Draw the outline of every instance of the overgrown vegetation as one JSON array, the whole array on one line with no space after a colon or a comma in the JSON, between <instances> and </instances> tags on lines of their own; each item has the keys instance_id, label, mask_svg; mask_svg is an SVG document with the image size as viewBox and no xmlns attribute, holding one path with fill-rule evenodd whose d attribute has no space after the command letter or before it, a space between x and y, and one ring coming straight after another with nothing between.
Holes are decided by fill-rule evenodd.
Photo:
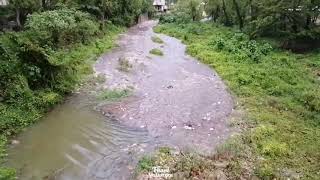
<instances>
[{"instance_id":1,"label":"overgrown vegetation","mask_svg":"<svg viewBox=\"0 0 320 180\"><path fill-rule=\"evenodd\" d=\"M159 56L163 56L164 55L163 52L159 49L152 49L151 51L150 49L150 54L151 54Z\"/></svg>"},{"instance_id":2,"label":"overgrown vegetation","mask_svg":"<svg viewBox=\"0 0 320 180\"><path fill-rule=\"evenodd\" d=\"M121 90L106 90L101 93L98 97L103 100L110 101L115 101L125 97L128 97L130 94L130 90L128 89L125 89Z\"/></svg>"},{"instance_id":3,"label":"overgrown vegetation","mask_svg":"<svg viewBox=\"0 0 320 180\"><path fill-rule=\"evenodd\" d=\"M152 41L156 43L163 44L164 42L162 39L157 36L153 36L152 39Z\"/></svg>"},{"instance_id":4,"label":"overgrown vegetation","mask_svg":"<svg viewBox=\"0 0 320 180\"><path fill-rule=\"evenodd\" d=\"M268 179L290 177L297 174L304 179L317 179L320 168L319 164L320 156L318 149L320 145L320 130L319 126L320 114L319 74L320 66L320 52L315 52L301 55L295 54L271 47L268 41L258 40L251 40L249 36L233 29L210 23L199 23L195 22L186 24L172 23L158 26L155 30L180 39L187 45L187 52L216 70L235 94L248 115L246 122L250 128L240 137L241 142L249 147L253 155L249 157L236 155L235 162L244 161L254 161L256 168L254 174L261 178ZM247 148L245 154L249 154Z\"/></svg>"},{"instance_id":5,"label":"overgrown vegetation","mask_svg":"<svg viewBox=\"0 0 320 180\"><path fill-rule=\"evenodd\" d=\"M4 148L8 137L17 133L24 128L40 119L42 115L56 104L62 101L64 96L71 92L84 76L92 72L91 64L98 55L110 49L114 46L114 41L117 35L124 30L123 25L129 26L132 25L137 21L140 14L145 13L150 9L148 0L133 0L129 2L116 0L108 1L101 0L97 1L93 1L89 0L83 1L74 0L70 1L48 1L28 0L22 1L10 0L8 6L2 6L0 16L0 78L0 154L1 158L5 156ZM0 179L14 179L14 170L8 169L0 168ZM15 19L15 24L8 22Z\"/></svg>"},{"instance_id":6,"label":"overgrown vegetation","mask_svg":"<svg viewBox=\"0 0 320 180\"><path fill-rule=\"evenodd\" d=\"M320 11L320 0L306 0L302 1L298 0L240 0L186 0L182 1L179 1L175 10L173 10L171 14L160 17L160 22L165 23L170 23L174 22L179 23L186 23L192 21L199 21L202 17L203 11L205 11L207 15L207 20L211 20L217 23L220 23L230 27L236 27L243 32L247 33L251 39L259 37L271 37L276 38L280 41L283 48L292 50L298 52L305 52L320 47L320 23L319 25Z\"/></svg>"},{"instance_id":7,"label":"overgrown vegetation","mask_svg":"<svg viewBox=\"0 0 320 180\"><path fill-rule=\"evenodd\" d=\"M169 170L168 174L172 175L172 179L180 180L181 179L245 179L249 179L253 178L248 175L249 171L241 171L240 161L237 157L229 155L229 151L237 152L236 146L232 146L232 148L228 147L227 150L222 147L217 154L211 156L201 155L195 152L176 152L170 148L164 147L161 148L155 153L151 156L146 156L141 159L138 164L137 173L138 175L136 179L143 179L144 176L148 176L148 173L154 173L153 170L154 167L160 167L160 169L167 169ZM240 143L237 144L241 147Z\"/></svg>"}]
</instances>

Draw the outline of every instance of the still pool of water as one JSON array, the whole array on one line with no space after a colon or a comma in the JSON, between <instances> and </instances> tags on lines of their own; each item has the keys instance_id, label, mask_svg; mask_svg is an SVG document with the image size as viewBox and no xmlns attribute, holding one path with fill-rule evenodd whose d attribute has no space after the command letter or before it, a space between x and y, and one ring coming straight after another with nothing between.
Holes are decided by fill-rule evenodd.
<instances>
[{"instance_id":1,"label":"still pool of water","mask_svg":"<svg viewBox=\"0 0 320 180\"><path fill-rule=\"evenodd\" d=\"M81 95L77 95L70 98L63 104L57 107L46 115L41 121L26 131L20 134L17 139L20 143L9 148L8 166L16 168L18 171L20 179L26 180L49 179L73 180L106 179L127 179L132 176L133 168L137 162L138 157L151 150L150 144L152 141L148 136L146 131L139 129L131 129L120 124L115 120L109 119L94 110L94 107L88 98Z\"/></svg>"}]
</instances>

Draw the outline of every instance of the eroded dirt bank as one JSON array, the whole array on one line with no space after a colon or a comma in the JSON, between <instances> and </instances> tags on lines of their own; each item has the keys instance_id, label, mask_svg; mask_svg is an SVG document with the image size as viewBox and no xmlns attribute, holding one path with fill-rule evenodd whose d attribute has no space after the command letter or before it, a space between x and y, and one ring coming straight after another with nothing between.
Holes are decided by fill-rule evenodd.
<instances>
[{"instance_id":1,"label":"eroded dirt bank","mask_svg":"<svg viewBox=\"0 0 320 180\"><path fill-rule=\"evenodd\" d=\"M163 35L155 34L152 29L156 24L156 21L147 21L132 28L119 39L119 47L112 52L102 56L96 64L95 69L96 74L104 75L107 81L102 85L108 89L132 89L132 95L120 102L104 105L100 107L103 113L116 119L128 126L146 129L152 137L159 141L161 145L166 145L180 149L193 149L204 152L210 152L231 134L232 130L228 127L227 116L233 111L233 101L224 84L217 74L211 69L185 54L185 46L177 39ZM165 54L162 56L151 55L149 51L154 48L158 48ZM125 60L129 65L128 71L121 70L120 61ZM152 36L158 36L164 41L163 45L152 41Z\"/></svg>"}]
</instances>

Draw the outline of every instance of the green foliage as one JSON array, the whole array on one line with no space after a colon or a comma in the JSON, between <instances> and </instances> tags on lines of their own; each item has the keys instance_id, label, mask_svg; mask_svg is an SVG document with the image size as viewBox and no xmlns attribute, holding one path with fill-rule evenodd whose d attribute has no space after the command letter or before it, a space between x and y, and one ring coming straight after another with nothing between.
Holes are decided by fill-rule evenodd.
<instances>
[{"instance_id":1,"label":"green foliage","mask_svg":"<svg viewBox=\"0 0 320 180\"><path fill-rule=\"evenodd\" d=\"M18 179L16 178L16 174L15 170L7 168L0 168L0 180L14 180Z\"/></svg>"},{"instance_id":2,"label":"green foliage","mask_svg":"<svg viewBox=\"0 0 320 180\"><path fill-rule=\"evenodd\" d=\"M71 9L58 9L60 10L47 11L39 13L35 13L28 17L26 25L27 35L32 36L31 42L38 41L39 45L46 46L50 46L53 48L58 48L62 46L66 46L73 43L81 42L86 43L91 38L96 36L99 32L98 25L92 18L89 14L80 11L76 11Z\"/></svg>"},{"instance_id":3,"label":"green foliage","mask_svg":"<svg viewBox=\"0 0 320 180\"><path fill-rule=\"evenodd\" d=\"M256 62L260 62L261 58L267 55L271 52L272 48L270 44L264 43L259 43L254 40L249 40L249 38L245 35L241 33L236 33L232 36L226 36L220 35L219 38L214 38L212 42L209 42L208 46L220 51L227 51L227 52L235 55L239 61L250 59Z\"/></svg>"},{"instance_id":4,"label":"green foliage","mask_svg":"<svg viewBox=\"0 0 320 180\"><path fill-rule=\"evenodd\" d=\"M84 75L92 72L91 67L92 63L98 55L114 47L114 41L117 35L124 29L108 23L108 30L97 32L97 25L88 14L71 10L58 10L56 11L50 11L30 16L27 23L27 27L25 31L16 33L7 33L0 36L0 76L4 78L0 78L0 134L4 137L0 141L0 157L4 156L4 151L5 137L16 134L26 127L40 119L44 113L62 100L65 94L71 92ZM0 178L9 179L14 176L12 170L0 168ZM69 29L68 25L76 26L79 30ZM73 37L70 41L62 36ZM59 41L54 41L55 37L59 37ZM94 25L93 29L89 29L90 25ZM81 21L76 19L81 17ZM51 22L46 25L46 21ZM94 31L96 33L87 33ZM60 44L58 47L56 43Z\"/></svg>"},{"instance_id":5,"label":"green foliage","mask_svg":"<svg viewBox=\"0 0 320 180\"><path fill-rule=\"evenodd\" d=\"M156 43L163 44L164 42L162 39L156 36L153 36L152 39L152 41Z\"/></svg>"},{"instance_id":6,"label":"green foliage","mask_svg":"<svg viewBox=\"0 0 320 180\"><path fill-rule=\"evenodd\" d=\"M106 90L104 91L98 96L99 98L100 99L108 101L114 101L118 100L122 98L128 97L130 94L130 90L126 89L122 89L124 90Z\"/></svg>"},{"instance_id":7,"label":"green foliage","mask_svg":"<svg viewBox=\"0 0 320 180\"><path fill-rule=\"evenodd\" d=\"M188 45L187 52L216 70L225 81L232 91L236 94L241 105L246 109L248 122L256 126L243 135L244 143L251 147L251 152L257 156L263 157L255 160L256 172L260 178L281 178L286 176L282 170L288 169L294 172L301 172L303 179L317 179L319 168L320 153L317 149L320 147L319 114L319 96L320 80L319 82L320 63L319 52L299 55L273 48L268 44L263 41L252 41L246 35L239 33L235 30L210 23L198 23L180 24L174 23L161 25L154 29L158 32L165 33L178 38ZM249 150L245 148L244 153L236 152L244 157Z\"/></svg>"},{"instance_id":8,"label":"green foliage","mask_svg":"<svg viewBox=\"0 0 320 180\"><path fill-rule=\"evenodd\" d=\"M187 13L182 11L183 12L179 11L176 11L168 14L164 14L160 16L159 21L159 22L163 24L164 23L177 23L181 24L190 22L192 21L192 17L188 14Z\"/></svg>"},{"instance_id":9,"label":"green foliage","mask_svg":"<svg viewBox=\"0 0 320 180\"><path fill-rule=\"evenodd\" d=\"M153 158L149 156L144 156L144 157L140 159L138 163L137 170L140 172L150 172L155 165L155 161L154 158Z\"/></svg>"},{"instance_id":10,"label":"green foliage","mask_svg":"<svg viewBox=\"0 0 320 180\"><path fill-rule=\"evenodd\" d=\"M201 19L202 8L201 3L203 1L197 0L186 0L182 1L178 1L177 7L177 11L182 12L183 12L189 15L193 21L196 21Z\"/></svg>"},{"instance_id":11,"label":"green foliage","mask_svg":"<svg viewBox=\"0 0 320 180\"><path fill-rule=\"evenodd\" d=\"M128 1L124 0L98 0L94 1L88 0L77 0L68 3L70 3L73 7L75 3L77 7L81 7L81 9L88 12L97 17L97 19L100 19L102 24L106 19L113 21L112 22L116 24L129 26L134 24L137 22L138 18L139 15L145 13L152 13L151 10L152 2L148 0L132 0Z\"/></svg>"},{"instance_id":12,"label":"green foliage","mask_svg":"<svg viewBox=\"0 0 320 180\"><path fill-rule=\"evenodd\" d=\"M149 53L155 55L159 56L163 56L164 55L162 51L159 49L152 49L152 51L151 49Z\"/></svg>"},{"instance_id":13,"label":"green foliage","mask_svg":"<svg viewBox=\"0 0 320 180\"><path fill-rule=\"evenodd\" d=\"M320 30L318 21L320 14L319 0L292 1L288 0L204 0L205 5L204 9L208 16L215 22L222 23L227 26L238 26L241 31L247 32L250 36L250 38L265 37L281 38L283 48L289 49L298 52L302 52L315 49L320 47ZM184 5L184 12L188 12L188 14L192 14L194 7ZM182 4L188 4L189 1L182 1Z\"/></svg>"}]
</instances>

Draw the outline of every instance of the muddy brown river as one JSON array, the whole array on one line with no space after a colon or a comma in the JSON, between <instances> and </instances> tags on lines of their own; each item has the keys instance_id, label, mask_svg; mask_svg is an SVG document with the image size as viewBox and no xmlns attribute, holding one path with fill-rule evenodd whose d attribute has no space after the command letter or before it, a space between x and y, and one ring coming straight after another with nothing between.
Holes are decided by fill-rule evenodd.
<instances>
[{"instance_id":1,"label":"muddy brown river","mask_svg":"<svg viewBox=\"0 0 320 180\"><path fill-rule=\"evenodd\" d=\"M210 153L220 144L232 134L233 130L228 126L227 119L233 109L233 101L224 84L216 72L185 54L185 47L181 42L174 38L159 34L155 34L151 29L156 25L156 21L147 21L129 29L127 33L122 35L118 42L119 46L111 52L101 56L94 66L95 74L105 77L106 81L94 88L108 90L117 90L130 89L130 96L119 101L110 103L100 103L94 98L85 93L75 94L68 98L64 104L60 105L46 115L44 119L18 136L19 144L13 145L9 148L8 166L17 168L20 179L26 180L49 179L65 180L128 179L133 178L134 168L139 158L160 146L169 146L178 150L189 149L204 153ZM129 69L125 72L119 67L121 58L129 64ZM163 52L163 56L150 55L149 51L154 48L158 48ZM161 38L165 42L162 44L155 43L150 39L155 35Z\"/></svg>"}]
</instances>

